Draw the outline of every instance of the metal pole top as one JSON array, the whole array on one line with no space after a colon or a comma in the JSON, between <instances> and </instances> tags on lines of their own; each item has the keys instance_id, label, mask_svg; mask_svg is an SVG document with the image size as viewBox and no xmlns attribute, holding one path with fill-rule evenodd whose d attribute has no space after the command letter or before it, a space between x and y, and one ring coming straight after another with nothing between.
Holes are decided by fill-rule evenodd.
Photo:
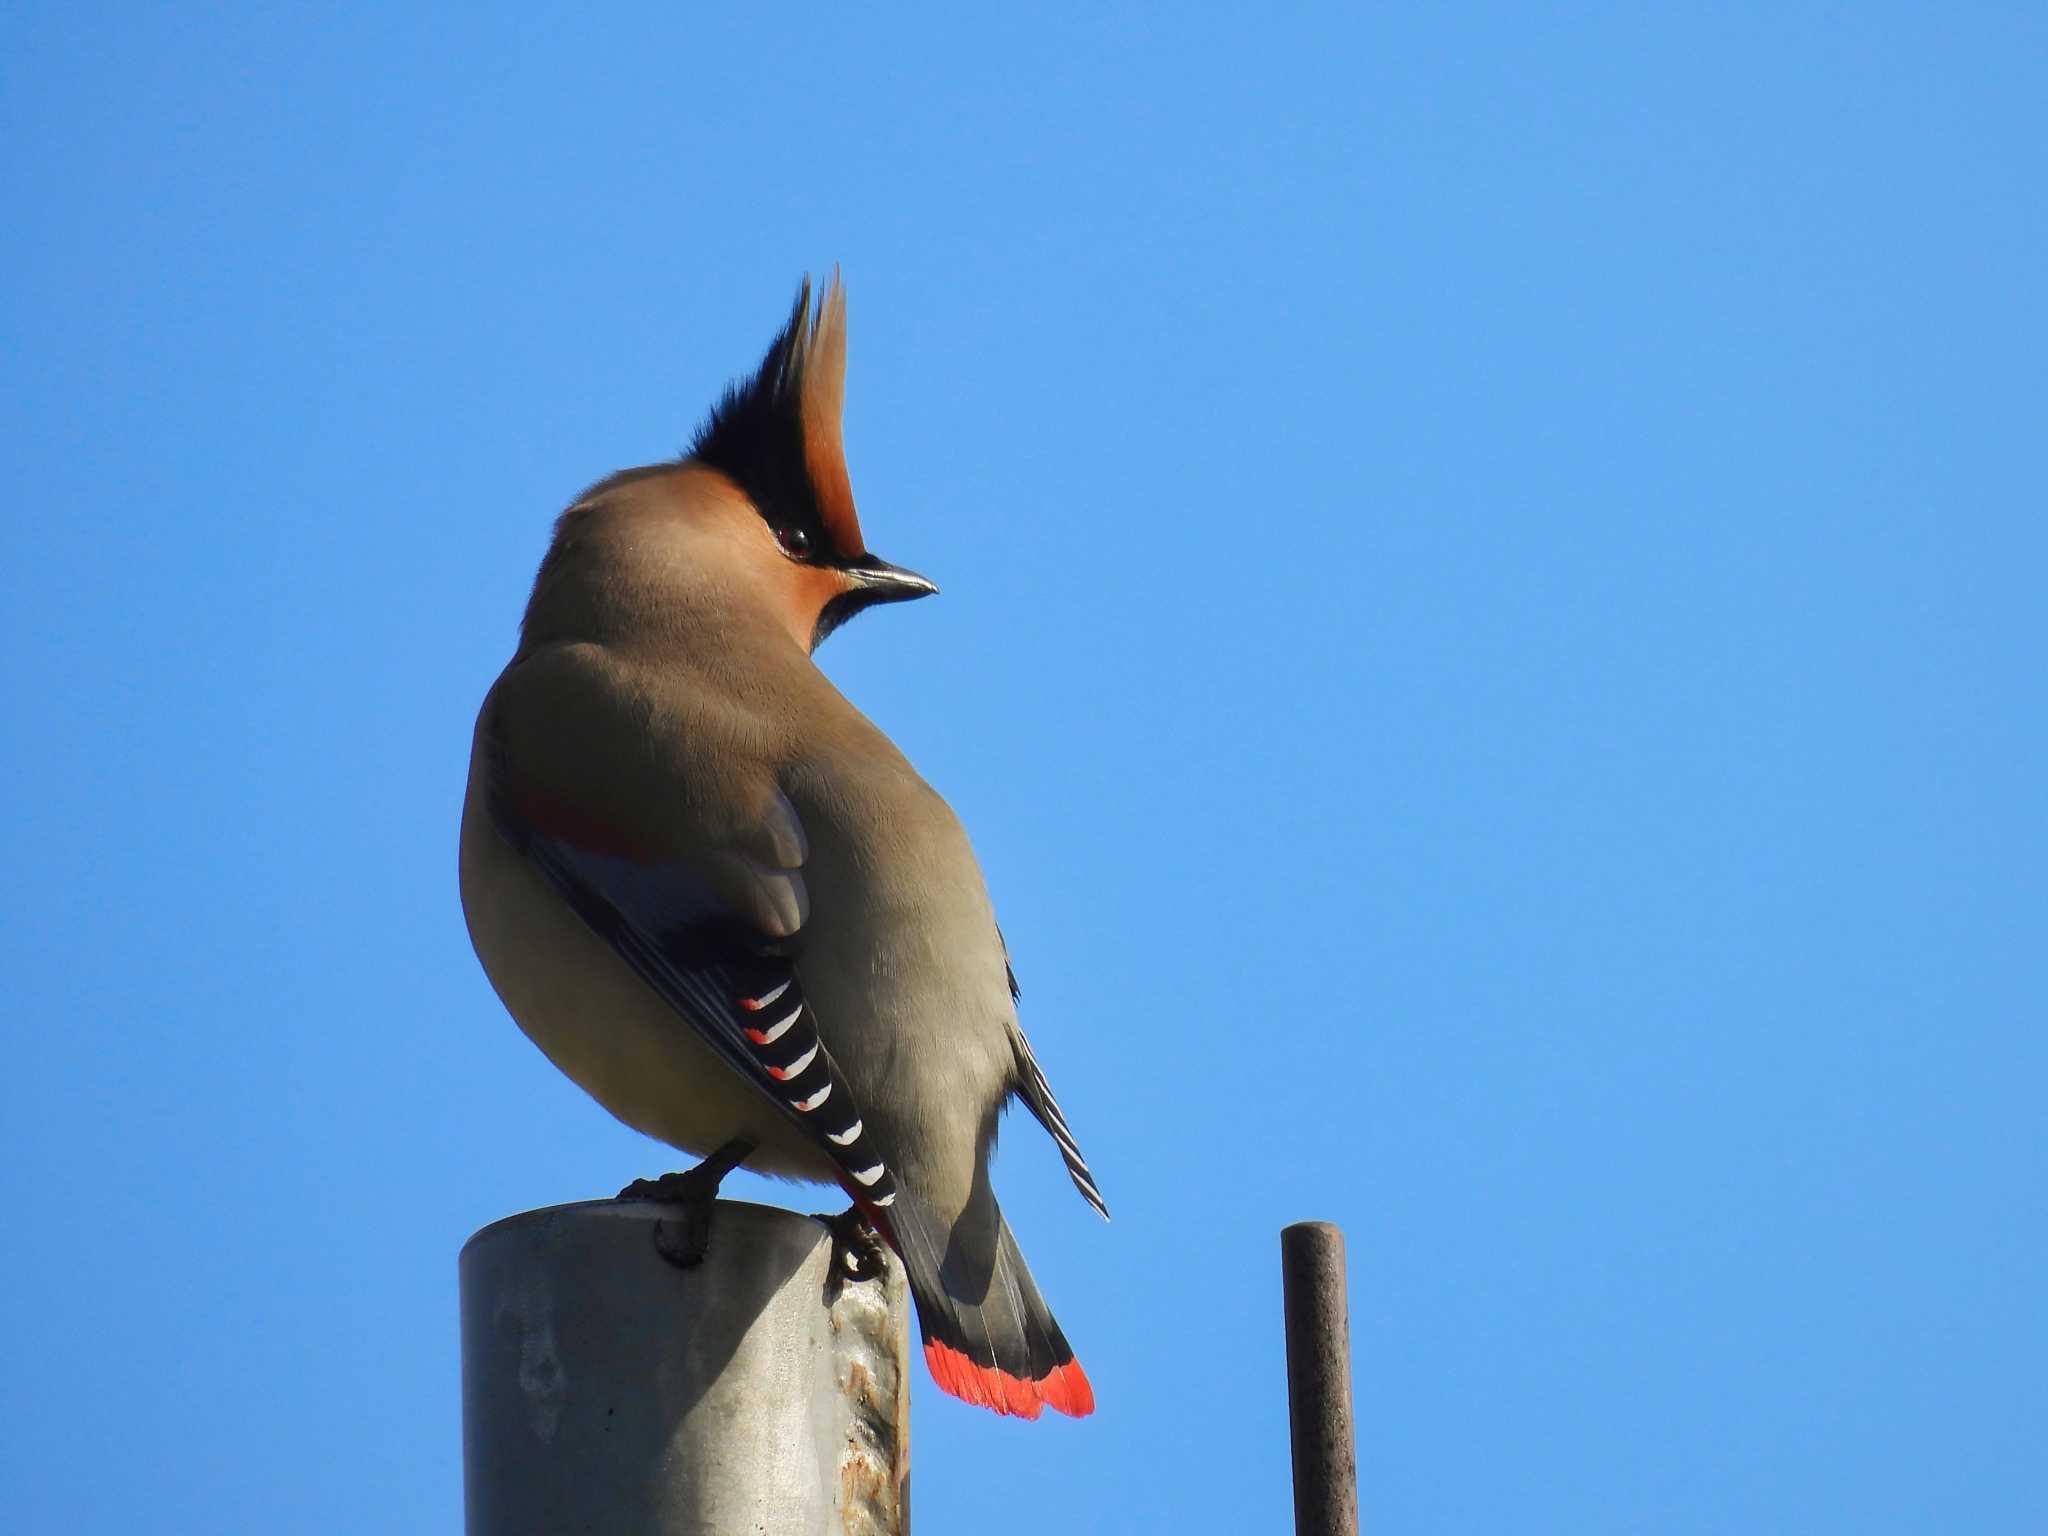
<instances>
[{"instance_id":1,"label":"metal pole top","mask_svg":"<svg viewBox=\"0 0 2048 1536\"><path fill-rule=\"evenodd\" d=\"M822 1224L791 1211L721 1200L713 1206L708 1254L696 1268L678 1269L657 1250L655 1227L675 1209L647 1201L594 1201L526 1212L485 1226L465 1244L460 1259L466 1523L471 1536L550 1536L599 1530L610 1536L716 1536L756 1530L883 1536L907 1529L908 1416L907 1293L899 1264L877 1279L828 1287L839 1254Z\"/></svg>"}]
</instances>

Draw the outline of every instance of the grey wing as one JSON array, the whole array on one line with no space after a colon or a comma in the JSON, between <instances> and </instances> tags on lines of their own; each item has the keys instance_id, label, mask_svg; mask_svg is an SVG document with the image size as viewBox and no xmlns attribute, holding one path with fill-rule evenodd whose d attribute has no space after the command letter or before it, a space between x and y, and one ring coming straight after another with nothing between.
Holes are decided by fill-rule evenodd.
<instances>
[{"instance_id":1,"label":"grey wing","mask_svg":"<svg viewBox=\"0 0 2048 1536\"><path fill-rule=\"evenodd\" d=\"M1012 1042L1017 1064L1017 1093L1057 1144L1069 1175L1081 1195L1105 1220L1109 1219L1109 1211L1076 1140L1054 1096L1042 1069L1021 1029L1012 1028Z\"/></svg>"},{"instance_id":2,"label":"grey wing","mask_svg":"<svg viewBox=\"0 0 2048 1536\"><path fill-rule=\"evenodd\" d=\"M1101 1193L1045 1075L1020 1027L1012 1022L1010 1033L1016 1064L1016 1092L1058 1146L1069 1175L1082 1197L1107 1221L1110 1215ZM1020 988L1004 942L998 929L999 942L1003 944L1006 972L1013 1001L1020 996Z\"/></svg>"}]
</instances>

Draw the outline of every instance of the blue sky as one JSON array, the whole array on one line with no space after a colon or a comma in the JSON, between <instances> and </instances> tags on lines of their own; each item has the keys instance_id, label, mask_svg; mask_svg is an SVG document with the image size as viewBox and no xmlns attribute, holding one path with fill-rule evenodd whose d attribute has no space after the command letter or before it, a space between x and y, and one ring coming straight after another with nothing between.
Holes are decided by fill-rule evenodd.
<instances>
[{"instance_id":1,"label":"blue sky","mask_svg":"<svg viewBox=\"0 0 2048 1536\"><path fill-rule=\"evenodd\" d=\"M1104 1228L1066 1188L1050 1142L1013 1118L997 1183L1103 1405L1087 1423L1003 1423L917 1386L915 1505L928 1530L1281 1530L1288 1502L1276 1231L1326 1217L1349 1234L1363 1508L1373 1531L2018 1531L2043 1519L2048 1331L2044 1156L2043 429L2048 423L2048 18L2026 5L1392 7L772 13L754 8L12 7L0 19L0 451L7 803L0 1185L12 1231L0 1486L22 1530L451 1530L460 1516L454 1255L476 1226L672 1165L557 1076L506 1020L468 948L454 889L455 827L474 708L504 659L552 513L603 472L675 453L723 382L755 363L804 272L843 263L851 298L848 456L872 546L940 581L941 599L863 618L821 660L959 809L980 849L1025 985L1026 1021L1118 1217Z\"/></svg>"}]
</instances>

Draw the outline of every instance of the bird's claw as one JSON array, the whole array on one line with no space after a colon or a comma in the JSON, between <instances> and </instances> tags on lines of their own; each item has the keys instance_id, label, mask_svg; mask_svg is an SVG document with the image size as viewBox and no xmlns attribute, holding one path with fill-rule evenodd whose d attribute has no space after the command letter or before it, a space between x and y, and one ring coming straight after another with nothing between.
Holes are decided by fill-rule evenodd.
<instances>
[{"instance_id":1,"label":"bird's claw","mask_svg":"<svg viewBox=\"0 0 2048 1536\"><path fill-rule=\"evenodd\" d=\"M655 1179L637 1179L619 1192L618 1200L652 1202L675 1207L652 1225L652 1240L655 1250L665 1261L679 1269L693 1269L702 1263L708 1251L712 1209L717 1197L718 1179L700 1177L702 1168L665 1174Z\"/></svg>"},{"instance_id":2,"label":"bird's claw","mask_svg":"<svg viewBox=\"0 0 2048 1536\"><path fill-rule=\"evenodd\" d=\"M677 1218L656 1220L653 1228L652 1242L656 1252L668 1263L678 1269L689 1270L701 1265L708 1252L713 1205L707 1203L680 1206Z\"/></svg>"},{"instance_id":3,"label":"bird's claw","mask_svg":"<svg viewBox=\"0 0 2048 1536\"><path fill-rule=\"evenodd\" d=\"M676 1268L691 1269L702 1263L708 1251L712 1214L723 1178L753 1150L753 1142L739 1138L725 1144L693 1169L665 1174L655 1179L637 1179L619 1192L619 1200L649 1201L676 1206L675 1217L656 1220L652 1234L653 1245L662 1258Z\"/></svg>"},{"instance_id":4,"label":"bird's claw","mask_svg":"<svg viewBox=\"0 0 2048 1536\"><path fill-rule=\"evenodd\" d=\"M828 1305L835 1301L845 1284L880 1277L886 1273L886 1256L882 1239L858 1206L834 1214L812 1213L812 1218L825 1227L834 1241L826 1285L826 1301Z\"/></svg>"},{"instance_id":5,"label":"bird's claw","mask_svg":"<svg viewBox=\"0 0 2048 1536\"><path fill-rule=\"evenodd\" d=\"M683 1203L701 1201L708 1197L716 1198L719 1180L705 1180L700 1177L701 1167L685 1171L668 1173L653 1179L637 1179L619 1191L617 1199L623 1201L649 1201L665 1203Z\"/></svg>"}]
</instances>

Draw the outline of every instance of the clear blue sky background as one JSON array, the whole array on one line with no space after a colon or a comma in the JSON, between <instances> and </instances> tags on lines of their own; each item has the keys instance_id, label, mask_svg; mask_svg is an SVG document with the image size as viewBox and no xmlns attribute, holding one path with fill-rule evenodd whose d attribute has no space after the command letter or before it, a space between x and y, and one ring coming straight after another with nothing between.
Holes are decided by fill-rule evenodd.
<instances>
[{"instance_id":1,"label":"clear blue sky background","mask_svg":"<svg viewBox=\"0 0 2048 1536\"><path fill-rule=\"evenodd\" d=\"M1288 1506L1276 1230L1318 1216L1349 1233L1363 1505L1376 1532L2019 1531L2048 1521L2043 529L2048 383L2048 18L2037 5L1402 7L772 13L762 8L12 6L0 20L0 580L10 878L0 888L8 1365L0 1392L0 1498L19 1531L451 1531L460 1519L454 1255L469 1231L512 1210L595 1195L673 1163L559 1079L507 1021L469 951L455 895L455 831L474 708L504 659L553 512L602 472L676 452L721 384L754 364L804 272L843 262L853 308L848 453L874 547L940 581L942 599L865 618L826 648L824 666L950 797L976 836L1025 984L1026 1018L1118 1216L1104 1228L1066 1188L1049 1141L1013 1119L998 1183L1103 1403L1090 1422L1004 1423L917 1385L917 1514L925 1531L1285 1530Z\"/></svg>"}]
</instances>

